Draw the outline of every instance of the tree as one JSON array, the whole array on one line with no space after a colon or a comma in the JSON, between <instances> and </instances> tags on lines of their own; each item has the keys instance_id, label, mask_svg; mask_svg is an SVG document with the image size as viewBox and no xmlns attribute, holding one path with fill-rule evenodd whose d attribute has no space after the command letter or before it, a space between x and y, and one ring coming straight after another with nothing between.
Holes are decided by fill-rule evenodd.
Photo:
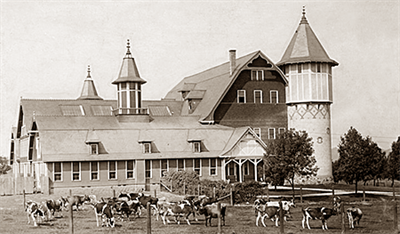
<instances>
[{"instance_id":1,"label":"tree","mask_svg":"<svg viewBox=\"0 0 400 234\"><path fill-rule=\"evenodd\" d=\"M335 165L335 170L334 174L340 174L340 179L350 184L355 183L355 191L357 194L358 186L358 182L362 181L366 182L368 180L378 178L382 174L384 167L384 154L375 142L374 143L370 137L363 138L362 136L355 128L351 127L347 133L342 136L338 147L339 155L338 165Z\"/></svg>"},{"instance_id":2,"label":"tree","mask_svg":"<svg viewBox=\"0 0 400 234\"><path fill-rule=\"evenodd\" d=\"M287 180L292 186L292 190L294 195L294 182L295 176L315 176L319 168L315 167L316 161L313 155L312 138L308 137L307 132L303 131L288 130L278 135L276 139L270 142L266 151L267 173L269 175L274 175L270 178L274 183L278 184L282 182L282 180Z\"/></svg>"},{"instance_id":3,"label":"tree","mask_svg":"<svg viewBox=\"0 0 400 234\"><path fill-rule=\"evenodd\" d=\"M400 137L398 137L397 142L393 142L391 147L391 151L389 154L387 161L387 166L386 170L387 174L387 178L391 179L392 181L392 188L394 185L394 181L395 179L400 180Z\"/></svg>"},{"instance_id":4,"label":"tree","mask_svg":"<svg viewBox=\"0 0 400 234\"><path fill-rule=\"evenodd\" d=\"M8 164L8 159L5 157L1 157L0 155L0 175L5 174L7 174L8 171L11 170L12 167Z\"/></svg>"}]
</instances>

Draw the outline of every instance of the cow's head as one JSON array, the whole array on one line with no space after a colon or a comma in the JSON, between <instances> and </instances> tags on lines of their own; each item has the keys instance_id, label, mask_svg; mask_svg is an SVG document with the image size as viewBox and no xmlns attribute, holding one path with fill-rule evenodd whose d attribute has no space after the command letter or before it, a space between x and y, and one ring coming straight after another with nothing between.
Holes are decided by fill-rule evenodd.
<instances>
[{"instance_id":1,"label":"cow's head","mask_svg":"<svg viewBox=\"0 0 400 234\"><path fill-rule=\"evenodd\" d=\"M340 197L339 196L335 196L334 198L333 196L333 208L336 213L340 213L341 201Z\"/></svg>"}]
</instances>

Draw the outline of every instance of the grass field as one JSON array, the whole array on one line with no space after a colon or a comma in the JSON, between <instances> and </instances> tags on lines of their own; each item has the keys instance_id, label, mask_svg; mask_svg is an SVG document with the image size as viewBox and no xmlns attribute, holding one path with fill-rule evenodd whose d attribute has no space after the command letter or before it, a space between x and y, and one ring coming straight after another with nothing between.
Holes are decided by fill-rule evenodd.
<instances>
[{"instance_id":1,"label":"grass field","mask_svg":"<svg viewBox=\"0 0 400 234\"><path fill-rule=\"evenodd\" d=\"M43 223L35 228L32 223L27 225L27 217L24 211L22 194L15 196L4 196L0 197L0 222L1 224L0 233L17 234L15 233L46 234L69 233L69 225L68 212L63 213L64 218L56 218L48 222ZM359 226L353 230L349 230L346 224L346 233L393 233L393 220L394 212L392 197L386 197L374 195L367 195L366 200L369 204L363 205L359 202L363 199L361 194L340 197L346 203L345 208L355 204L362 209L364 215ZM81 211L74 211L73 217L74 223L74 233L90 234L97 233L147 233L147 222L146 213L139 218L128 221L118 222L115 228L97 227L93 209L87 206ZM251 205L227 206L226 225L222 227L222 232L227 234L235 233L237 234L242 233L246 234L255 233L279 233L279 227L275 227L271 221L266 220L267 227L256 227L255 222L255 212ZM302 229L301 224L302 217L301 212L301 206L316 206L320 205L331 206L330 200L326 197L316 197L314 198L304 198L302 204L291 210L293 216L284 226L285 233L341 233L341 216L332 216L328 221L328 231L323 232L321 228L321 221L311 220L310 222L311 230L306 229ZM204 217L199 218L198 223L191 217L191 225L190 226L183 222L179 225L172 223L168 225L163 225L161 220L157 221L152 216L151 228L153 233L161 233L172 234L179 233L183 234L188 233L217 233L218 229L217 225L218 221L213 218L212 227L204 227ZM46 196L41 194L26 195L26 200L42 201L48 198L58 198L53 196Z\"/></svg>"}]
</instances>

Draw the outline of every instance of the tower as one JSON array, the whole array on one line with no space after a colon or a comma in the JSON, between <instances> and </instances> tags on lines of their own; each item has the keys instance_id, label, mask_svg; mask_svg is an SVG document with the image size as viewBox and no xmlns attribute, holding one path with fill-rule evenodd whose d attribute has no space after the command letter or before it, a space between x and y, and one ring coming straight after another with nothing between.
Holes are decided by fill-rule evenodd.
<instances>
[{"instance_id":1,"label":"tower","mask_svg":"<svg viewBox=\"0 0 400 234\"><path fill-rule=\"evenodd\" d=\"M99 97L93 80L91 77L90 72L90 66L88 66L87 76L84 82L84 85L83 85L80 97L77 99L92 100L103 100L103 98Z\"/></svg>"},{"instance_id":2,"label":"tower","mask_svg":"<svg viewBox=\"0 0 400 234\"><path fill-rule=\"evenodd\" d=\"M280 61L276 64L282 69L289 81L289 85L286 88L286 102L288 109L288 127L300 131L305 130L313 140L314 154L317 162L316 165L319 169L317 175L320 178L332 177L331 133L331 114L330 107L333 102L332 83L332 67L336 66L339 64L330 58L319 41L309 24L306 18L306 14L304 6L300 23Z\"/></svg>"},{"instance_id":3,"label":"tower","mask_svg":"<svg viewBox=\"0 0 400 234\"><path fill-rule=\"evenodd\" d=\"M148 115L148 112L147 108L142 108L142 100L141 85L147 82L141 78L134 59L131 54L130 49L130 44L128 38L127 45L127 51L122 63L118 77L112 84L117 85L117 99L118 101L116 115Z\"/></svg>"}]
</instances>

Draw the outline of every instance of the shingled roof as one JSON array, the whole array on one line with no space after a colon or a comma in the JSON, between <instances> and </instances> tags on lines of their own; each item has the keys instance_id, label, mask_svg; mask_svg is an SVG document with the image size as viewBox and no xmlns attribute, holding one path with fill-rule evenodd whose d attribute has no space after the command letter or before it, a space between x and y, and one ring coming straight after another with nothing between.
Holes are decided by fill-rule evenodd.
<instances>
[{"instance_id":1,"label":"shingled roof","mask_svg":"<svg viewBox=\"0 0 400 234\"><path fill-rule=\"evenodd\" d=\"M300 23L291 40L286 50L281 59L277 64L279 66L287 64L303 63L308 62L323 62L330 63L335 66L339 64L336 61L330 58L315 34L311 28L306 18L305 14L305 10L303 8L303 15L301 19Z\"/></svg>"}]
</instances>

